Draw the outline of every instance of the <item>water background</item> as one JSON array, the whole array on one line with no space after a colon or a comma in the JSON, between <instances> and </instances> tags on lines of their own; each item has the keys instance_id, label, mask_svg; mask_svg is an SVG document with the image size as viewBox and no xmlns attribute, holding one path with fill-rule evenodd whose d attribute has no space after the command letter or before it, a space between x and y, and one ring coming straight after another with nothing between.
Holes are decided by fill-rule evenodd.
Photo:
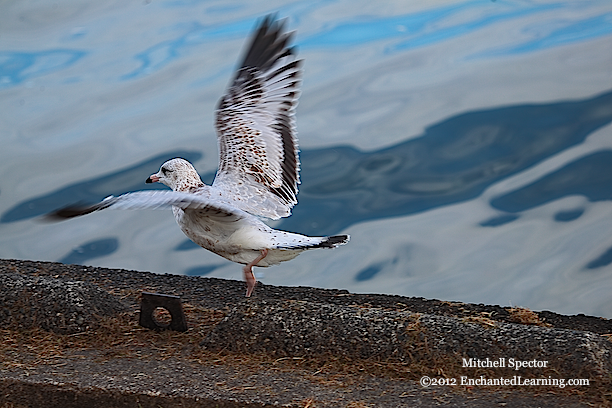
<instances>
[{"instance_id":1,"label":"water background","mask_svg":"<svg viewBox=\"0 0 612 408\"><path fill-rule=\"evenodd\" d=\"M608 0L336 1L232 1L156 0L148 1L24 0L2 2L0 17L0 257L61 262L168 273L242 279L241 267L191 244L176 225L170 211L105 211L57 224L40 223L40 215L78 201L95 202L107 196L150 187L143 182L167 159L179 156L193 161L206 183L212 182L218 161L213 121L215 106L228 83L245 42L258 19L272 12L286 18L306 67L297 115L302 167L299 201L292 217L271 224L277 228L314 235L351 233L351 244L332 251L314 250L280 266L258 270L263 283L341 288L356 292L389 293L457 301L519 306L570 314L584 313L612 318L612 3Z\"/></svg>"}]
</instances>

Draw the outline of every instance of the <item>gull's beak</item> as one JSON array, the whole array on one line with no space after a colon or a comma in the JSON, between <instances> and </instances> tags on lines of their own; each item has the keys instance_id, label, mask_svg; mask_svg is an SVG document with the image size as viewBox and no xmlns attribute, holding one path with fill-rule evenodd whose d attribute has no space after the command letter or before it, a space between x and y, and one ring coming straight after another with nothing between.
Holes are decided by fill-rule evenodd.
<instances>
[{"instance_id":1,"label":"gull's beak","mask_svg":"<svg viewBox=\"0 0 612 408\"><path fill-rule=\"evenodd\" d=\"M159 177L156 175L154 174L147 178L145 182L148 183L160 182L159 181Z\"/></svg>"}]
</instances>

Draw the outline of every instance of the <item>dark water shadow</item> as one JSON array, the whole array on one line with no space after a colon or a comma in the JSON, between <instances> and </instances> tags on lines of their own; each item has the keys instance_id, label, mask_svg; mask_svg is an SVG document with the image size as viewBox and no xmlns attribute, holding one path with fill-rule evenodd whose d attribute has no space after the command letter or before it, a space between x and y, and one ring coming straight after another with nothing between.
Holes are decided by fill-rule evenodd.
<instances>
[{"instance_id":1,"label":"dark water shadow","mask_svg":"<svg viewBox=\"0 0 612 408\"><path fill-rule=\"evenodd\" d=\"M569 222L577 219L584 214L585 210L584 208L581 208L577 209L557 212L554 216L554 220L558 222Z\"/></svg>"},{"instance_id":2,"label":"dark water shadow","mask_svg":"<svg viewBox=\"0 0 612 408\"><path fill-rule=\"evenodd\" d=\"M492 207L511 213L515 213L527 210L570 195L581 195L593 201L612 200L612 150L603 150L588 155L578 159L526 186L511 192L492 199L490 203ZM555 218L559 221L568 221L578 218L585 210L579 209L557 214Z\"/></svg>"},{"instance_id":3,"label":"dark water shadow","mask_svg":"<svg viewBox=\"0 0 612 408\"><path fill-rule=\"evenodd\" d=\"M484 221L480 222L479 225L483 227L495 227L507 224L519 218L519 216L514 214L504 214L502 215L493 217Z\"/></svg>"},{"instance_id":4,"label":"dark water shadow","mask_svg":"<svg viewBox=\"0 0 612 408\"><path fill-rule=\"evenodd\" d=\"M608 249L598 257L594 259L585 265L584 269L588 269L591 270L601 268L612 264L612 247Z\"/></svg>"},{"instance_id":5,"label":"dark water shadow","mask_svg":"<svg viewBox=\"0 0 612 408\"><path fill-rule=\"evenodd\" d=\"M357 273L354 278L355 281L360 282L367 281L372 279L382 271L393 265L397 264L399 261L397 257L396 258L387 260L370 265L364 268Z\"/></svg>"},{"instance_id":6,"label":"dark water shadow","mask_svg":"<svg viewBox=\"0 0 612 408\"><path fill-rule=\"evenodd\" d=\"M302 166L302 185L298 204L293 216L282 222L280 228L310 234L327 234L336 233L357 222L382 218L407 215L475 198L492 184L518 173L572 146L582 143L589 134L612 122L612 91L583 100L540 104L519 105L464 113L427 128L423 136L378 151L364 152L348 146L303 151L301 156ZM526 194L503 198L490 203L496 208L513 213L553 198L539 193L535 187ZM593 197L599 188L607 198L612 187L606 177L600 176L592 180L586 188ZM579 187L560 184L556 197L569 193ZM483 224L489 227L511 221L512 217L506 217Z\"/></svg>"},{"instance_id":7,"label":"dark water shadow","mask_svg":"<svg viewBox=\"0 0 612 408\"><path fill-rule=\"evenodd\" d=\"M104 238L85 243L74 249L64 257L58 261L65 264L82 264L89 260L100 257L109 255L115 252L119 247L119 241L115 238Z\"/></svg>"},{"instance_id":8,"label":"dark water shadow","mask_svg":"<svg viewBox=\"0 0 612 408\"><path fill-rule=\"evenodd\" d=\"M211 273L216 269L220 267L224 266L224 264L214 264L212 265L205 265L192 267L184 271L184 274L190 276L202 276L207 275Z\"/></svg>"},{"instance_id":9,"label":"dark water shadow","mask_svg":"<svg viewBox=\"0 0 612 408\"><path fill-rule=\"evenodd\" d=\"M528 185L492 199L490 204L495 208L511 213L516 213L530 209L567 196L576 195L582 195L592 202L607 200L612 200L612 150L604 150L587 155L576 160ZM604 253L586 264L584 270L590 270L605 267L612 263L612 247ZM557 212L554 216L554 220L558 222L569 222L579 218L585 211L584 207L570 210Z\"/></svg>"}]
</instances>

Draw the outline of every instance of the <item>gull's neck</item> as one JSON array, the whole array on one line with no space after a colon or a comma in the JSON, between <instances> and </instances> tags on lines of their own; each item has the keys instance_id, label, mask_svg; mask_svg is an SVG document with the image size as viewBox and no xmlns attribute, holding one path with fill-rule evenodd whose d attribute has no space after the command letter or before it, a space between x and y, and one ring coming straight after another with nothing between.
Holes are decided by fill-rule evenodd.
<instances>
[{"instance_id":1,"label":"gull's neck","mask_svg":"<svg viewBox=\"0 0 612 408\"><path fill-rule=\"evenodd\" d=\"M184 180L180 183L179 183L175 186L174 191L181 192L193 192L198 189L204 186L204 184L201 180L197 179L199 180Z\"/></svg>"}]
</instances>

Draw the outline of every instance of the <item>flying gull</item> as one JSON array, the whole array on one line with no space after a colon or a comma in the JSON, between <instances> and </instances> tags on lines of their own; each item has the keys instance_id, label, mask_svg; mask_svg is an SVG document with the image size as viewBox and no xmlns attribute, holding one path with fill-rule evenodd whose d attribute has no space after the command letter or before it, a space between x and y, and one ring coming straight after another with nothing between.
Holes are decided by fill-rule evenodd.
<instances>
[{"instance_id":1,"label":"flying gull","mask_svg":"<svg viewBox=\"0 0 612 408\"><path fill-rule=\"evenodd\" d=\"M205 185L192 164L181 158L174 158L164 163L158 172L147 179L146 183L161 182L173 191L147 190L108 197L97 204L88 206L76 205L65 207L48 215L53 219L67 219L107 208L122 209L154 209L171 207L176 220L182 231L196 244L229 260L245 265L243 271L247 286L246 297L250 296L257 282L252 271L253 266L266 267L293 259L304 250L316 248L332 248L349 242L349 235L313 237L272 229L259 218L277 219L289 216L297 200L299 173L298 148L294 118L301 81L302 61L295 58L295 49L288 46L293 34L284 32L284 23L267 16L259 25L229 88L220 101L216 113L216 128L219 150L219 167L212 185Z\"/></svg>"}]
</instances>

